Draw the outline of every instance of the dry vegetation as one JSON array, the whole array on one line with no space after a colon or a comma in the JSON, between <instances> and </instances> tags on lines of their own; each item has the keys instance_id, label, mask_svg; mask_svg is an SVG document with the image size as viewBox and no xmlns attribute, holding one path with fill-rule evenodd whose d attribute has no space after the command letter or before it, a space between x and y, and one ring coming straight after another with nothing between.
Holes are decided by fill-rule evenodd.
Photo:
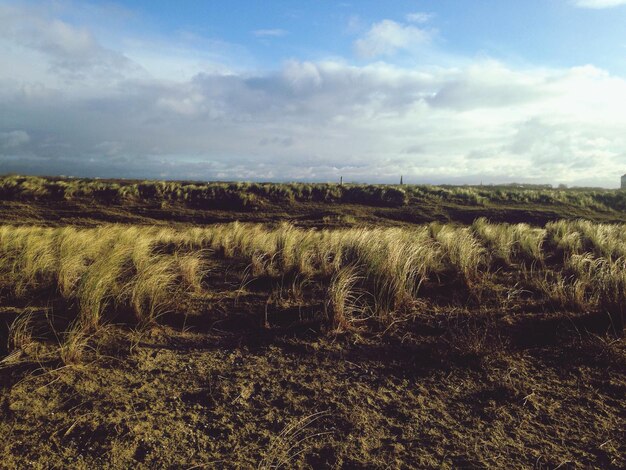
<instances>
[{"instance_id":1,"label":"dry vegetation","mask_svg":"<svg viewBox=\"0 0 626 470\"><path fill-rule=\"evenodd\" d=\"M89 199L110 204L135 201L145 201L162 204L183 203L191 207L228 209L233 210L257 210L272 202L287 204L294 202L346 203L379 206L402 206L417 201L425 201L439 203L452 202L467 206L491 207L495 205L542 205L555 207L561 210L568 208L590 209L594 211L623 211L626 207L626 192L596 188L555 189L549 186L537 185L481 186L383 185L308 183L219 183L107 180L48 178L13 175L0 177L0 200L35 201L65 201Z\"/></svg>"},{"instance_id":2,"label":"dry vegetation","mask_svg":"<svg viewBox=\"0 0 626 470\"><path fill-rule=\"evenodd\" d=\"M105 225L97 228L0 226L0 267L4 295L20 300L45 295L51 301L61 298L73 316L66 319L69 329L87 334L95 332L101 324L119 319L137 325L157 323L161 315L179 311L193 299L211 292L206 277L216 259L247 262L248 283L262 279L282 287L288 278L292 284L288 294L290 302L308 304L303 291L323 292L324 315L331 330L353 330L386 328L395 321L411 315L421 297L432 297L434 291L446 293L437 302L450 306L479 302L499 309L515 295L550 304L552 308L576 312L594 312L609 319L613 333L622 335L626 275L624 251L626 232L624 226L596 224L585 221L549 223L544 229L522 225L492 224L480 218L469 227L434 224L411 228L359 228L339 230L302 230L285 223L274 228L238 223L180 230L155 227ZM23 344L32 313L17 317L11 329L12 344Z\"/></svg>"},{"instance_id":3,"label":"dry vegetation","mask_svg":"<svg viewBox=\"0 0 626 470\"><path fill-rule=\"evenodd\" d=\"M328 350L333 361L315 356L290 360L272 350L243 366L248 373L226 371L221 359L212 365L224 377L231 374L243 382L223 385L216 399L211 384L196 384L198 371L210 374L198 357L188 359L195 372L177 369L185 363L160 365L202 390L202 406L211 401L215 418L229 412L225 403L238 407L261 395L265 398L256 404L274 411L284 397L275 395L287 382L268 378L274 366L286 360L300 386L328 402L304 405L305 397L291 396L294 413L288 422L271 417L273 431L255 436L243 423L239 439L251 439L261 447L247 450L228 432L221 444L197 436L202 419L192 416L195 443L181 439L201 453L168 454L143 440L157 436L117 421L113 431L81 418L54 436L51 447L38 448L45 454L57 452L54 463L115 466L196 463L198 469L220 464L202 457L201 447L225 458L229 444L240 456L221 465L248 466L260 462L260 468L382 465L393 455L392 466L517 466L598 465L617 468L624 464L618 413L624 389L622 336L626 298L626 226L581 220L552 222L540 228L524 224L496 224L479 218L468 226L436 223L399 227L357 227L342 229L302 229L287 223L272 225L233 223L199 227L170 227L106 224L91 228L0 225L0 295L7 326L0 334L7 368L31 360L101 374L88 362L118 355L125 347L133 361L146 352L145 339L181 331L179 340L208 331L225 333L230 318L242 329L247 316L253 326L246 334L261 337L267 331L314 332L314 339L295 343L307 350ZM576 355L591 343L595 359L602 357L613 376L614 398L605 402L606 423L597 425L604 441L599 457L584 447L584 429L574 445L558 450L522 453L523 443L504 453L508 436L473 441L460 457L450 457L448 441L434 430L430 438L378 408L380 399L408 419L416 409L407 403L425 399L426 389L414 396L407 381L387 382L390 365L397 360L417 371L422 360L444 370L451 367L449 376L427 375L448 390L444 399L433 397L433 409L452 406L455 387L472 386L463 366L449 364L479 358L481 381L470 402L482 404L509 400L539 416L570 420L537 398L550 372L535 370L525 352L517 365L504 366L508 352L528 344L557 347ZM330 374L325 391L301 382L319 380L324 369L347 374L352 362L343 363L339 344L391 345L395 359L371 359L379 385L370 382L360 393L341 387ZM50 400L41 391L59 379L69 389L82 380L78 371L63 375L50 365L42 376L34 375L38 400ZM0 454L20 467L26 454L41 466L47 463L34 457L38 449L20 442L0 447ZM4 417L16 415L25 402L14 395L24 384L5 378L12 392L0 405L8 407ZM336 448L341 426L363 427L365 434L339 452ZM447 434L457 419L468 420L463 426L478 425L460 408L441 418ZM121 429L135 440L128 451L121 439L93 444L93 436L119 434ZM385 445L372 440L378 426L391 426L396 430ZM562 440L572 429L542 425L543 432ZM308 376L299 363L320 362L320 377ZM567 346L555 343L554 327L567 326ZM150 398L123 390L118 399L132 403ZM349 419L350 409L334 394L344 394L360 412ZM164 426L148 408L144 409L156 430ZM26 432L28 425L16 419L10 432ZM575 402L576 413L587 413L589 402ZM115 376L122 389L129 387L128 376ZM424 452L413 447L417 438L429 445ZM105 384L79 393L92 397ZM329 410L343 418L329 425ZM494 413L515 428L516 419ZM368 375L369 362L364 361L358 373ZM516 439L536 439L535 430ZM80 438L92 442L92 451L80 444ZM361 407L373 399L371 414ZM424 343L421 337L436 337L436 343ZM81 425L85 430L78 440L73 437ZM65 438L72 444L59 454ZM447 384L452 375L462 382ZM97 401L101 413L111 413ZM44 407L29 413L44 415ZM106 457L91 456L105 450ZM444 439L440 447L431 440Z\"/></svg>"}]
</instances>

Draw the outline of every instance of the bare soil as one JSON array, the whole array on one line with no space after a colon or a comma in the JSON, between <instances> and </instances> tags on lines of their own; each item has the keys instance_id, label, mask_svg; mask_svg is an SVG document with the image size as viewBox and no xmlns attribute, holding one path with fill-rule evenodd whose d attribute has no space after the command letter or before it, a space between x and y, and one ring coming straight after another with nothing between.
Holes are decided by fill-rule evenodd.
<instances>
[{"instance_id":1,"label":"bare soil","mask_svg":"<svg viewBox=\"0 0 626 470\"><path fill-rule=\"evenodd\" d=\"M241 290L241 266L225 263L213 273L214 290L162 320L163 325L141 328L118 324L121 318L111 318L109 325L91 339L89 349L80 363L64 366L55 352L54 337L38 343L25 353L4 358L0 374L0 468L553 468L624 468L626 464L626 353L622 341L587 329L585 317L560 312L538 315L520 305L505 313L477 307L444 309L429 301L415 306L413 317L387 331L337 335L324 331L323 314L312 292L307 309L294 307L286 296L271 296L261 281ZM10 305L5 297L0 319L6 322L23 308L38 309L54 318L49 304ZM594 322L599 332L607 327Z\"/></svg>"}]
</instances>

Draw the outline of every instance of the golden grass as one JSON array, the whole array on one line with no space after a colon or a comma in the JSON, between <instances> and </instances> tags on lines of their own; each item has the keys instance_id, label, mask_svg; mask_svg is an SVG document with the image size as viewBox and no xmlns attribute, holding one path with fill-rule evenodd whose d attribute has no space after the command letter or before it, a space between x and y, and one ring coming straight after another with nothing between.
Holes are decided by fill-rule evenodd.
<instances>
[{"instance_id":1,"label":"golden grass","mask_svg":"<svg viewBox=\"0 0 626 470\"><path fill-rule=\"evenodd\" d=\"M426 283L438 285L451 277L461 280L467 293L482 302L481 293L504 267L513 278L526 279L529 288L558 308L582 311L605 309L619 329L622 325L626 299L626 230L620 225L595 224L585 221L559 221L550 223L543 229L521 224L494 224L480 218L469 227L437 224L407 228L354 228L331 230L304 230L285 223L273 228L258 224L235 223L185 229L144 226L105 225L95 228L57 228L0 226L0 275L15 297L26 298L47 292L61 297L77 307L76 327L86 335L99 327L106 315L131 313L139 324L154 322L164 313L174 311L191 295L200 294L207 289L204 280L214 258L248 260L251 276L298 279L301 285L321 284L327 293L326 304L335 329L349 330L373 316L383 323L392 321L395 314L411 309ZM28 341L28 326L25 318L24 325L16 324L14 342ZM531 266L519 270L518 263ZM517 282L507 288L519 289Z\"/></svg>"},{"instance_id":2,"label":"golden grass","mask_svg":"<svg viewBox=\"0 0 626 470\"><path fill-rule=\"evenodd\" d=\"M493 224L488 222L486 218L479 218L474 221L471 227L473 232L481 241L490 252L493 257L503 262L507 265L512 265L515 261L526 262L543 262L543 253L542 248L546 234L546 229L534 228L525 223L515 224Z\"/></svg>"},{"instance_id":3,"label":"golden grass","mask_svg":"<svg viewBox=\"0 0 626 470\"><path fill-rule=\"evenodd\" d=\"M363 315L363 308L359 303L363 294L357 291L356 286L360 279L356 268L352 266L347 266L340 270L332 277L328 291L328 298L327 303L329 308L333 326L336 331L348 331L354 329L355 323L359 320L358 315Z\"/></svg>"},{"instance_id":4,"label":"golden grass","mask_svg":"<svg viewBox=\"0 0 626 470\"><path fill-rule=\"evenodd\" d=\"M465 283L470 289L479 283L480 279L480 275L487 261L487 253L485 247L480 244L479 240L474 237L470 228L464 227L458 227L451 225L445 225L431 224L431 230L435 239L442 248L444 261L452 271L457 272Z\"/></svg>"},{"instance_id":5,"label":"golden grass","mask_svg":"<svg viewBox=\"0 0 626 470\"><path fill-rule=\"evenodd\" d=\"M204 269L201 251L192 253L179 251L169 254L156 253L154 247L158 241L174 238L176 234L149 227L128 227L111 225L94 229L19 227L0 227L0 272L9 282L13 289L13 294L19 297L30 295L37 289L56 290L64 298L76 301L79 306L81 325L95 328L100 322L102 314L109 308L131 308L139 321L149 321L173 306L178 293L185 290L199 290Z\"/></svg>"}]
</instances>

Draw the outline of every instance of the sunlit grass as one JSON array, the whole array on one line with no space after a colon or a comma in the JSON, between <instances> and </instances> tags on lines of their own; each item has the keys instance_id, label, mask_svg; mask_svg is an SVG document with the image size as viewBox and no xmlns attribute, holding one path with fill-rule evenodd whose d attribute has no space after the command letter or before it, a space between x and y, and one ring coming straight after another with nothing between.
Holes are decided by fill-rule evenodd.
<instances>
[{"instance_id":1,"label":"sunlit grass","mask_svg":"<svg viewBox=\"0 0 626 470\"><path fill-rule=\"evenodd\" d=\"M204 282L213 262L237 259L247 263L251 277L266 276L283 284L286 276L301 286L318 286L325 294L323 301L334 329L350 330L372 319L384 324L394 321L395 316L411 310L419 298L430 294L429 287L444 288L449 302L495 302L488 292L519 292L520 282L554 308L575 311L606 311L618 330L622 326L626 287L624 227L579 221L550 223L543 229L520 224L492 224L481 218L470 227L436 224L406 228L354 228L330 230L301 229L284 223L275 227L238 223L180 229L145 226L106 225L95 228L56 228L0 226L0 273L4 286L14 297L23 299L35 296L61 297L75 307L74 325L86 338L108 319L130 314L138 324L156 323L163 313L176 312L192 295L200 295L211 288ZM26 317L15 324L11 342L16 346L29 340L29 321ZM505 282L494 290L494 283ZM298 299L304 298L299 287Z\"/></svg>"}]
</instances>

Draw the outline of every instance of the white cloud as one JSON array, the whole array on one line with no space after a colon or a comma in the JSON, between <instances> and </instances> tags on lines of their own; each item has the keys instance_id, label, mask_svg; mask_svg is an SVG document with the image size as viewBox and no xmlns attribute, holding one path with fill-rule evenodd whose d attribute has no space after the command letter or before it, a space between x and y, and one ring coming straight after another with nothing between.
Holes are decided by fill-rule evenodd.
<instances>
[{"instance_id":1,"label":"white cloud","mask_svg":"<svg viewBox=\"0 0 626 470\"><path fill-rule=\"evenodd\" d=\"M178 82L130 81L92 90L90 96L74 95L67 89L63 98L51 96L32 101L15 89L6 89L0 104L9 114L33 126L20 132L3 130L0 162L6 171L31 171L112 176L249 179L296 179L333 180L338 175L361 181L391 181L403 173L408 181L435 182L524 181L614 185L626 168L626 115L626 81L590 66L563 70L515 69L494 61L477 61L464 68L406 69L379 63L358 67L335 61L319 62L291 61L281 70L267 74L201 74L191 80Z\"/></svg>"},{"instance_id":2,"label":"white cloud","mask_svg":"<svg viewBox=\"0 0 626 470\"><path fill-rule=\"evenodd\" d=\"M355 42L354 46L358 55L365 58L371 58L379 56L386 56L393 55L401 50L410 50L424 45L430 42L432 36L432 32L417 27L412 25L406 25L387 19L386 19L372 25L368 32L362 37Z\"/></svg>"},{"instance_id":3,"label":"white cloud","mask_svg":"<svg viewBox=\"0 0 626 470\"><path fill-rule=\"evenodd\" d=\"M622 5L626 5L626 0L574 0L574 4L579 7L586 8L597 9L601 9L614 7Z\"/></svg>"},{"instance_id":4,"label":"white cloud","mask_svg":"<svg viewBox=\"0 0 626 470\"><path fill-rule=\"evenodd\" d=\"M287 31L283 29L260 29L252 32L252 34L258 37L280 37L284 36L288 34L288 31Z\"/></svg>"},{"instance_id":5,"label":"white cloud","mask_svg":"<svg viewBox=\"0 0 626 470\"><path fill-rule=\"evenodd\" d=\"M429 22L433 17L434 16L432 13L420 12L414 12L406 15L406 19L408 22L421 24Z\"/></svg>"},{"instance_id":6,"label":"white cloud","mask_svg":"<svg viewBox=\"0 0 626 470\"><path fill-rule=\"evenodd\" d=\"M137 71L137 66L129 60L122 54L102 46L88 29L81 27L77 27L59 19L46 17L43 13L33 8L18 7L9 5L0 5L0 40L7 41L11 44L31 51L35 51L43 56L52 70L71 78L81 78L88 74L93 75L112 74L119 75L127 70Z\"/></svg>"},{"instance_id":7,"label":"white cloud","mask_svg":"<svg viewBox=\"0 0 626 470\"><path fill-rule=\"evenodd\" d=\"M11 47L0 49L0 107L0 166L3 172L196 179L335 180L339 176L356 181L395 181L401 173L407 182L462 183L521 181L617 186L618 176L626 172L626 81L594 66L555 69L523 68L492 60L467 58L453 66L395 66L381 61L356 67L340 59L323 61L289 61L277 70L257 72L253 66L246 69L207 67L199 74L192 64L199 48L195 39L189 47L183 42L169 49L155 46L148 73L141 75L120 71L109 62L110 54L144 64L150 43L125 42L116 50L104 47L90 30L68 25L68 35L53 33L54 40L40 30L37 41L29 43L20 35L2 39ZM381 22L362 38L378 56L425 44L423 35L404 31L415 26ZM96 55L76 61L69 69L84 76L81 81L59 79L59 66L48 68L67 53L74 61L83 57L87 49ZM177 75L175 56L184 57L185 74ZM63 43L62 52L40 44ZM159 64L167 64L170 72L158 74ZM95 74L93 71L114 67L111 73ZM42 15L34 23L54 20ZM222 57L206 56L207 64ZM36 57L47 59L43 68Z\"/></svg>"},{"instance_id":8,"label":"white cloud","mask_svg":"<svg viewBox=\"0 0 626 470\"><path fill-rule=\"evenodd\" d=\"M161 38L150 38L142 40L133 39L125 41L124 48L124 55L139 65L152 77L174 81L179 80L188 80L198 73L205 73L226 74L233 73L250 61L243 48L217 40L208 40L203 38L185 37L167 41Z\"/></svg>"},{"instance_id":9,"label":"white cloud","mask_svg":"<svg viewBox=\"0 0 626 470\"><path fill-rule=\"evenodd\" d=\"M462 74L455 74L441 85L433 96L429 97L427 100L431 106L463 110L479 108L506 107L535 101L549 94L545 88L545 77L537 73L521 73L513 70L496 61L485 61L473 64L465 68Z\"/></svg>"}]
</instances>

